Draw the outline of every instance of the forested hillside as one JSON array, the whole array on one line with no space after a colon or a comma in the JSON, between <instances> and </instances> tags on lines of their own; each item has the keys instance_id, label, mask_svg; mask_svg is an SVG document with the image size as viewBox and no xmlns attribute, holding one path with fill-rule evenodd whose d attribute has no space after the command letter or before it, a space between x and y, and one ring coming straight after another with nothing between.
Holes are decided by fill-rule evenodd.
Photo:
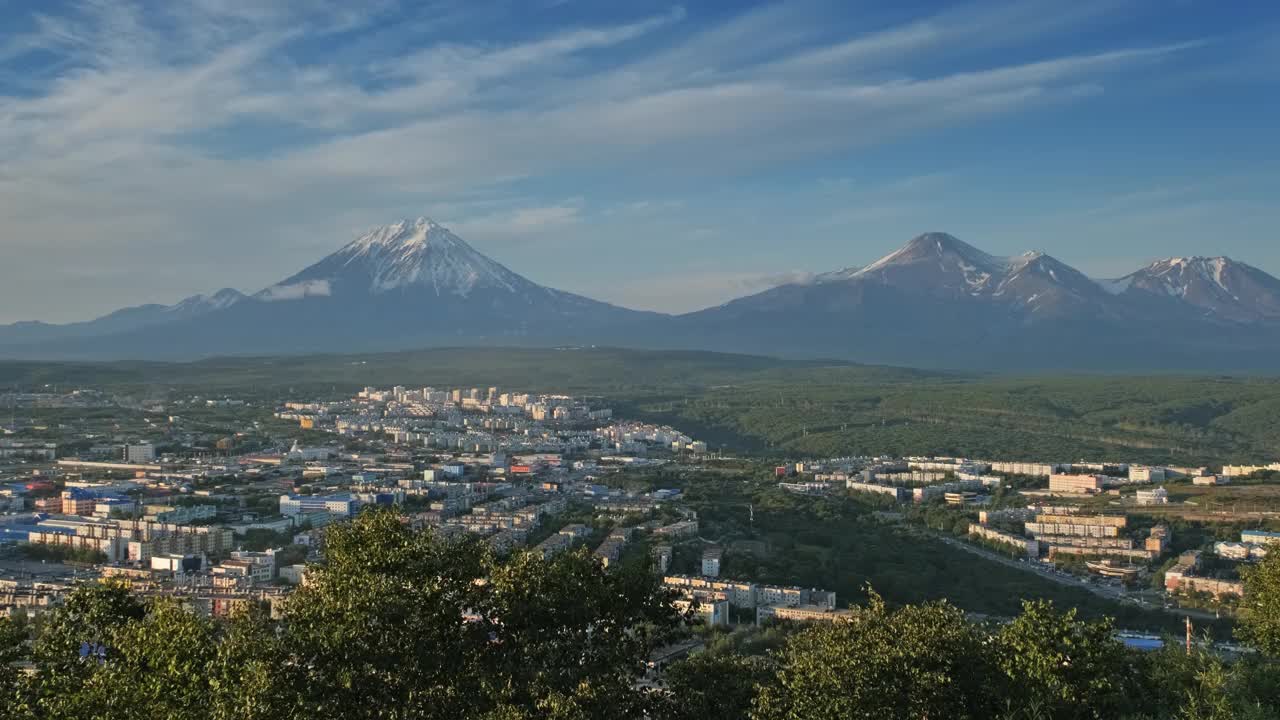
<instances>
[{"instance_id":1,"label":"forested hillside","mask_svg":"<svg viewBox=\"0 0 1280 720\"><path fill-rule=\"evenodd\" d=\"M595 395L607 398L622 415L666 421L730 451L819 456L859 454L940 454L1067 461L1085 458L1186 464L1273 461L1280 445L1280 380L1268 377L1070 375L1020 376L942 373L909 369L699 352L662 352L599 348L557 349L451 349L382 354L220 359L189 363L0 363L0 389L27 391L88 385L151 400L194 392L224 394L258 400L283 392L342 396L370 384L501 387Z\"/></svg>"}]
</instances>

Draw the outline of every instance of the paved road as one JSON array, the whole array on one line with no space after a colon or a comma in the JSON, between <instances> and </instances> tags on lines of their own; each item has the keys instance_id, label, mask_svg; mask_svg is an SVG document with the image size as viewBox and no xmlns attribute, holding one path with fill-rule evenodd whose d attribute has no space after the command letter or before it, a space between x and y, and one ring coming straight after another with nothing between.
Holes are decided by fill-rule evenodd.
<instances>
[{"instance_id":1,"label":"paved road","mask_svg":"<svg viewBox=\"0 0 1280 720\"><path fill-rule=\"evenodd\" d=\"M1087 582L1080 578L1051 571L1037 562L1022 562L950 537L934 533L934 537L951 546L1013 568L1034 573L1044 578L1064 585L1077 587L1109 600L1117 602L1129 602L1148 610L1164 611L1181 616L1188 616L1195 619L1208 620L1216 619L1214 614L1200 610L1177 608L1169 608L1134 597L1123 589L1112 586Z\"/></svg>"}]
</instances>

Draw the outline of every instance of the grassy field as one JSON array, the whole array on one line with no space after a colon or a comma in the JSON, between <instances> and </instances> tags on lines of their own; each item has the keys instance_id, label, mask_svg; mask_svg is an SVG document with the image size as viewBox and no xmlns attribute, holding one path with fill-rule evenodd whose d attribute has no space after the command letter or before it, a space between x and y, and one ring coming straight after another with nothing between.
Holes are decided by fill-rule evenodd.
<instances>
[{"instance_id":1,"label":"grassy field","mask_svg":"<svg viewBox=\"0 0 1280 720\"><path fill-rule=\"evenodd\" d=\"M0 388L34 389L43 386L95 385L151 398L192 391L240 396L338 396L367 385L499 386L604 396L624 415L668 422L726 449L792 457L866 453L943 454L1070 461L1084 458L1192 464L1273 460L1280 443L1280 380L1256 377L1128 376L1050 376L1016 377L960 374L700 352L635 351L606 348L567 349L452 349L369 355L218 359L191 363L0 363Z\"/></svg>"}]
</instances>

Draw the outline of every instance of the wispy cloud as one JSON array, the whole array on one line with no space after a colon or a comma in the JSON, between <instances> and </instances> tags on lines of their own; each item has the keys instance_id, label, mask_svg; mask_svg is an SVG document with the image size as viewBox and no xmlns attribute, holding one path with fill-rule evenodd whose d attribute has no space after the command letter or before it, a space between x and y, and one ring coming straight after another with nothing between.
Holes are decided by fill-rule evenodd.
<instances>
[{"instance_id":1,"label":"wispy cloud","mask_svg":"<svg viewBox=\"0 0 1280 720\"><path fill-rule=\"evenodd\" d=\"M517 242L537 242L544 243L558 234L583 222L583 210L580 198L570 203L520 207L463 218L450 224L450 228L457 233L483 245L493 245Z\"/></svg>"},{"instance_id":2,"label":"wispy cloud","mask_svg":"<svg viewBox=\"0 0 1280 720\"><path fill-rule=\"evenodd\" d=\"M1001 64L968 55L975 47L1024 46L1033 39L1087 25L1118 10L1112 2L1000 2L858 28L829 26L823 3L774 3L711 23L677 6L643 14L558 27L512 24L490 37L469 3L416 4L299 0L273 4L210 0L168 4L80 0L61 13L37 12L14 20L0 41L0 225L6 252L21 251L24 262L0 271L0 281L23 292L37 289L28 278L57 272L67 254L107 267L127 253L151 268L204 275L159 282L145 269L104 302L161 299L141 289L177 294L235 282L249 289L268 284L303 260L279 249L341 244L347 229L438 208L456 208L458 215L438 218L489 243L548 236L583 223L598 187L586 186L562 193L575 201L515 200L481 210L473 202L487 193L509 197L513 185L605 176L687 177L691 173L718 178L867 146L912 133L1090 97L1123 73L1140 72L1196 49L1194 42L1032 55ZM730 272L701 286L742 289L743 278ZM74 297L58 314L77 315Z\"/></svg>"}]
</instances>

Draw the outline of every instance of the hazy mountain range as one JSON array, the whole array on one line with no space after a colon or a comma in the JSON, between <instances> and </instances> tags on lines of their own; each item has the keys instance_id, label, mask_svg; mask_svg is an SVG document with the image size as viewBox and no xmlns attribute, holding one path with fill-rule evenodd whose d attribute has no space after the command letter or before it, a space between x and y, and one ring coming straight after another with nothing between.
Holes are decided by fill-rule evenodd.
<instances>
[{"instance_id":1,"label":"hazy mountain range","mask_svg":"<svg viewBox=\"0 0 1280 720\"><path fill-rule=\"evenodd\" d=\"M1280 366L1280 281L1257 268L1223 257L1170 258L1118 279L1095 280L1043 252L995 258L945 233L926 233L865 268L848 268L774 288L709 309L677 316L631 310L539 285L476 251L444 227L422 218L379 227L304 270L250 296L231 289L191 297L172 306L150 305L122 309L92 321L57 325L29 321L0 327L0 357L65 359L186 358L222 355L381 351L435 346L604 344L635 347L708 349L933 367L1033 370L1268 370Z\"/></svg>"}]
</instances>

